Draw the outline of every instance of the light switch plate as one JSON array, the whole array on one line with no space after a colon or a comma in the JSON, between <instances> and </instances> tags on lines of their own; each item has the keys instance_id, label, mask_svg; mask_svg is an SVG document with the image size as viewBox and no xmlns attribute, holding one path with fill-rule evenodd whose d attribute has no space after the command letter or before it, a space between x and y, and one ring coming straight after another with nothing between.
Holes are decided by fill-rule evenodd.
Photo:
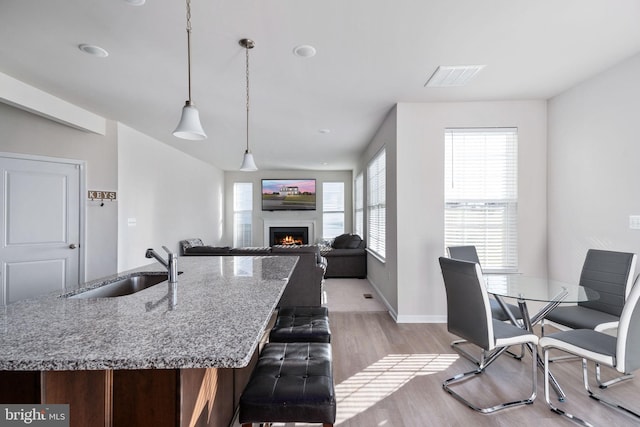
<instances>
[{"instance_id":1,"label":"light switch plate","mask_svg":"<svg viewBox=\"0 0 640 427\"><path fill-rule=\"evenodd\" d=\"M630 215L629 218L629 228L632 229L640 229L640 215Z\"/></svg>"},{"instance_id":2,"label":"light switch plate","mask_svg":"<svg viewBox=\"0 0 640 427\"><path fill-rule=\"evenodd\" d=\"M136 218L128 218L127 221L127 225L131 227L133 227L137 225L137 221Z\"/></svg>"}]
</instances>

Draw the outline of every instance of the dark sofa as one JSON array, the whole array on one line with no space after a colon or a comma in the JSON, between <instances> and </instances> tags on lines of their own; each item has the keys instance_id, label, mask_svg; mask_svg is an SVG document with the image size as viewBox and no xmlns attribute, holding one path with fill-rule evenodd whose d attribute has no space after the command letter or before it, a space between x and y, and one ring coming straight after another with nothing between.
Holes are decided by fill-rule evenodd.
<instances>
[{"instance_id":1,"label":"dark sofa","mask_svg":"<svg viewBox=\"0 0 640 427\"><path fill-rule=\"evenodd\" d=\"M330 246L321 249L321 255L327 259L327 266L325 274L325 278L366 278L367 274L367 256L365 248L365 243L359 235L355 234L342 234L334 239Z\"/></svg>"},{"instance_id":2,"label":"dark sofa","mask_svg":"<svg viewBox=\"0 0 640 427\"><path fill-rule=\"evenodd\" d=\"M207 246L203 244L202 239L185 239L180 242L182 256L279 256L283 255L290 256L298 256L299 258L279 303L278 307L291 306L320 306L322 302L323 283L326 266L326 259L321 256L319 247L315 245L292 245L255 248L239 248Z\"/></svg>"}]
</instances>

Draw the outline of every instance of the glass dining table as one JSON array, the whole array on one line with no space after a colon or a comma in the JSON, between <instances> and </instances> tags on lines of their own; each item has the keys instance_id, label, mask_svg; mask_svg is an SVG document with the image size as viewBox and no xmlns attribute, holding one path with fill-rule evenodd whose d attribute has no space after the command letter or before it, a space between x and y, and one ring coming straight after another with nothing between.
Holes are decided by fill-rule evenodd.
<instances>
[{"instance_id":1,"label":"glass dining table","mask_svg":"<svg viewBox=\"0 0 640 427\"><path fill-rule=\"evenodd\" d=\"M533 332L533 327L537 324L552 310L562 303L576 303L599 299L599 294L595 291L576 284L518 274L485 274L484 277L488 294L492 294L507 314L513 324ZM520 309L522 321L518 321L516 315L509 310L504 298L511 298L516 299ZM565 400L566 396L555 378L551 375L551 383L561 401ZM527 302L538 302L536 312L532 314L529 310ZM538 354L538 366L544 370L544 362Z\"/></svg>"}]
</instances>

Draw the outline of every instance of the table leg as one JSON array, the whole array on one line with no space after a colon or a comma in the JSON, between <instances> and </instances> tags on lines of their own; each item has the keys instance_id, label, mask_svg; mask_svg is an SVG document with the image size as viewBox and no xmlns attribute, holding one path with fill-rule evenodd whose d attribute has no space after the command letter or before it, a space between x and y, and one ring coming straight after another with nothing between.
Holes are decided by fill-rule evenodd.
<instances>
[{"instance_id":1,"label":"table leg","mask_svg":"<svg viewBox=\"0 0 640 427\"><path fill-rule=\"evenodd\" d=\"M520 325L508 308L502 297L498 295L494 295L499 304L507 314L514 325L521 327L533 333L533 326L539 322L552 310L558 306L563 298L566 296L566 290L564 293L559 295L547 304L537 313L532 317L530 317L526 300L519 298L518 303L521 313L523 325ZM552 373L549 373L550 382L558 397L559 401L563 401L566 399L566 395L555 378ZM537 364L540 369L544 370L544 362L538 351L537 354ZM526 345L531 354L534 354L530 343Z\"/></svg>"}]
</instances>

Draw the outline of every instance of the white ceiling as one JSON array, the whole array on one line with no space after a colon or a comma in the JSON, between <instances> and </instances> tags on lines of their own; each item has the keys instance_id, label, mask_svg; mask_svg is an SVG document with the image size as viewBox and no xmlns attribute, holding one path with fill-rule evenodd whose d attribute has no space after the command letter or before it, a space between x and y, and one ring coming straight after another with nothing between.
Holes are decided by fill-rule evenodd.
<instances>
[{"instance_id":1,"label":"white ceiling","mask_svg":"<svg viewBox=\"0 0 640 427\"><path fill-rule=\"evenodd\" d=\"M250 146L260 169L350 170L392 106L399 102L410 102L547 99L639 52L640 48L640 0L192 0L192 91L208 140L195 142L176 139L172 134L187 96L186 45L186 2L179 0L148 0L144 6L131 6L124 0L0 0L0 71L109 119L116 120L225 170L238 170L245 146L245 52L237 41L248 36L257 44L250 52L251 97ZM438 65L478 65L487 65L468 86L460 88L424 88L424 84ZM104 60L86 55L76 47L81 43L97 44L111 53ZM292 55L293 47L307 43L317 48L317 56L305 59Z\"/></svg>"}]
</instances>

